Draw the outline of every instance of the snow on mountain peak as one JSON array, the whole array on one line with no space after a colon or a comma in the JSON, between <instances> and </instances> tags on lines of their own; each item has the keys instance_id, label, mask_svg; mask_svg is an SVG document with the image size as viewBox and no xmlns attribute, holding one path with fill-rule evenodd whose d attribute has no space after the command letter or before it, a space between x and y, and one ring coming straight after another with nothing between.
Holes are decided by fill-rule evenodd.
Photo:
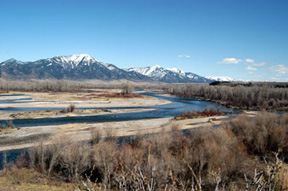
<instances>
[{"instance_id":1,"label":"snow on mountain peak","mask_svg":"<svg viewBox=\"0 0 288 191\"><path fill-rule=\"evenodd\" d=\"M147 76L157 78L161 78L168 74L168 73L172 72L178 74L176 75L180 75L181 78L185 77L186 73L185 71L175 68L164 68L158 65L154 65L154 66L145 67L141 68L133 68L129 69L130 71L132 70Z\"/></svg>"},{"instance_id":2,"label":"snow on mountain peak","mask_svg":"<svg viewBox=\"0 0 288 191\"><path fill-rule=\"evenodd\" d=\"M230 77L224 76L206 76L204 77L211 80L220 81L234 81L236 80Z\"/></svg>"},{"instance_id":3,"label":"snow on mountain peak","mask_svg":"<svg viewBox=\"0 0 288 191\"><path fill-rule=\"evenodd\" d=\"M79 65L79 63L83 63L85 65L90 65L91 63L98 62L98 61L94 59L94 58L87 54L73 54L75 55L65 56L57 56L51 59L61 63L65 68L67 67L71 67L73 68Z\"/></svg>"},{"instance_id":4,"label":"snow on mountain peak","mask_svg":"<svg viewBox=\"0 0 288 191\"><path fill-rule=\"evenodd\" d=\"M111 71L117 69L117 67L111 64L107 64L99 61L87 54L73 54L75 55L65 56L58 56L54 57L51 59L48 60L52 62L47 65L47 66L51 66L53 61L61 64L64 68L68 68L73 69L80 65L83 66L91 66L91 65L96 63L96 64L106 68Z\"/></svg>"},{"instance_id":5,"label":"snow on mountain peak","mask_svg":"<svg viewBox=\"0 0 288 191\"><path fill-rule=\"evenodd\" d=\"M150 67L154 68L161 68L161 66L157 65L155 65Z\"/></svg>"},{"instance_id":6,"label":"snow on mountain peak","mask_svg":"<svg viewBox=\"0 0 288 191\"><path fill-rule=\"evenodd\" d=\"M100 64L101 64L109 70L112 71L112 70L116 70L117 68L117 67L111 64L104 63L100 62Z\"/></svg>"},{"instance_id":7,"label":"snow on mountain peak","mask_svg":"<svg viewBox=\"0 0 288 191\"><path fill-rule=\"evenodd\" d=\"M153 66L147 67L146 72L145 72L148 76L153 73L158 69L161 69L161 66L157 65Z\"/></svg>"},{"instance_id":8,"label":"snow on mountain peak","mask_svg":"<svg viewBox=\"0 0 288 191\"><path fill-rule=\"evenodd\" d=\"M185 75L185 72L183 70L175 68L165 68L168 70L173 72L178 73L181 75Z\"/></svg>"},{"instance_id":9,"label":"snow on mountain peak","mask_svg":"<svg viewBox=\"0 0 288 191\"><path fill-rule=\"evenodd\" d=\"M153 77L162 77L166 74L165 69L158 65L154 65L154 66L143 67L137 68L131 68L127 70L130 71L134 71L146 76Z\"/></svg>"},{"instance_id":10,"label":"snow on mountain peak","mask_svg":"<svg viewBox=\"0 0 288 191\"><path fill-rule=\"evenodd\" d=\"M143 67L137 68L130 68L126 70L128 71L132 71L137 72L141 74L152 78L152 79L164 82L173 83L175 82L179 83L194 82L209 82L211 81L205 78L190 72L186 72L180 69L174 68L164 68L158 65L154 65L156 66Z\"/></svg>"},{"instance_id":11,"label":"snow on mountain peak","mask_svg":"<svg viewBox=\"0 0 288 191\"><path fill-rule=\"evenodd\" d=\"M96 60L94 58L87 54L73 54L75 55L67 56L58 56L53 58L59 59L63 62L71 62L78 63L82 61L89 61L96 62Z\"/></svg>"}]
</instances>

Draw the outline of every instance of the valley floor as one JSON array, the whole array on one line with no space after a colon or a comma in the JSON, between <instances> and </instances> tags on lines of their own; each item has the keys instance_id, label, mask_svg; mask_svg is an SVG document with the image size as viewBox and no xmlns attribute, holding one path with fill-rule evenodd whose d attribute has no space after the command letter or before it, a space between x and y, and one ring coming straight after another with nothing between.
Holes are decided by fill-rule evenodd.
<instances>
[{"instance_id":1,"label":"valley floor","mask_svg":"<svg viewBox=\"0 0 288 191\"><path fill-rule=\"evenodd\" d=\"M59 94L45 93L30 93L12 92L8 99L21 100L25 99L20 103L10 103L0 104L1 108L9 108L13 107L22 108L42 108L42 111L6 112L0 112L0 120L27 119L55 118L62 117L93 116L120 113L131 113L143 111L150 111L153 109L139 108L127 109L123 107L153 106L171 103L169 101L147 96L125 98L111 97L120 90L97 90L96 93L63 93ZM91 139L91 131L96 128L104 131L108 131L112 132L113 136L126 136L138 134L147 134L176 129L187 129L210 125L219 125L223 119L229 118L226 116L218 116L214 117L210 117L175 121L170 118L147 119L130 121L95 123L84 123L56 125L49 125L15 128L0 132L0 151L25 148L30 147L42 140L47 140L54 135L66 135L76 141L83 141ZM49 110L52 108L66 108L73 104L76 108L73 112L63 113L59 110ZM99 107L120 107L120 109L111 109L107 110L99 109L91 109ZM9 96L2 96L1 99L6 98ZM89 108L82 110L77 108L82 108ZM49 144L48 140L45 144Z\"/></svg>"}]
</instances>

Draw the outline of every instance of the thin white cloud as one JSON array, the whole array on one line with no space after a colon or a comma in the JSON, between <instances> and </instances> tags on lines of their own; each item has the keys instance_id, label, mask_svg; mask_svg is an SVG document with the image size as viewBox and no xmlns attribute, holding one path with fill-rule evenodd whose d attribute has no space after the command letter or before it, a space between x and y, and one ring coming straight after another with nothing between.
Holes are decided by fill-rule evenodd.
<instances>
[{"instance_id":1,"label":"thin white cloud","mask_svg":"<svg viewBox=\"0 0 288 191\"><path fill-rule=\"evenodd\" d=\"M225 58L221 61L217 63L226 64L237 64L243 61L241 59L231 58Z\"/></svg>"},{"instance_id":2,"label":"thin white cloud","mask_svg":"<svg viewBox=\"0 0 288 191\"><path fill-rule=\"evenodd\" d=\"M190 58L192 56L188 55L178 55L178 57L183 58Z\"/></svg>"},{"instance_id":3,"label":"thin white cloud","mask_svg":"<svg viewBox=\"0 0 288 191\"><path fill-rule=\"evenodd\" d=\"M225 58L221 61L217 63L224 64L233 64L244 63L246 65L250 65L260 67L266 66L265 65L268 63L264 62L256 63L255 60L249 58L243 59L229 58Z\"/></svg>"},{"instance_id":4,"label":"thin white cloud","mask_svg":"<svg viewBox=\"0 0 288 191\"><path fill-rule=\"evenodd\" d=\"M286 65L277 65L269 67L269 70L275 72L277 72L279 74L286 74L288 71L288 66Z\"/></svg>"},{"instance_id":5,"label":"thin white cloud","mask_svg":"<svg viewBox=\"0 0 288 191\"><path fill-rule=\"evenodd\" d=\"M264 62L260 62L262 63L254 63L251 65L256 66L260 66L261 67L266 65L268 63Z\"/></svg>"},{"instance_id":6,"label":"thin white cloud","mask_svg":"<svg viewBox=\"0 0 288 191\"><path fill-rule=\"evenodd\" d=\"M256 70L258 69L251 66L248 66L244 69L249 70L257 71Z\"/></svg>"},{"instance_id":7,"label":"thin white cloud","mask_svg":"<svg viewBox=\"0 0 288 191\"><path fill-rule=\"evenodd\" d=\"M249 63L253 63L256 62L252 59L251 59L248 58L243 61Z\"/></svg>"}]
</instances>

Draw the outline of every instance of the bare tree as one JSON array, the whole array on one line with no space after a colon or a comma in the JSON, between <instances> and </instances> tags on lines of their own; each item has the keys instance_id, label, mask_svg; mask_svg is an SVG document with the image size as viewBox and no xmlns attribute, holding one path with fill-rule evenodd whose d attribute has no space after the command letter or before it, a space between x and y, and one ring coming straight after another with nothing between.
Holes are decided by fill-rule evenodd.
<instances>
[{"instance_id":1,"label":"bare tree","mask_svg":"<svg viewBox=\"0 0 288 191\"><path fill-rule=\"evenodd\" d=\"M122 93L125 94L132 94L134 91L134 85L130 82L128 82L122 85Z\"/></svg>"}]
</instances>

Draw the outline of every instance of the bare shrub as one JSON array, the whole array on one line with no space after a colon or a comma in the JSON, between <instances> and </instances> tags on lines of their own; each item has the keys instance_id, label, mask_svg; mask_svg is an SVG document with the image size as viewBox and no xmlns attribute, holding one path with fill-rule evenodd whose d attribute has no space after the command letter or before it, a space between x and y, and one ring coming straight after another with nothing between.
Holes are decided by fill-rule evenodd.
<instances>
[{"instance_id":1,"label":"bare shrub","mask_svg":"<svg viewBox=\"0 0 288 191\"><path fill-rule=\"evenodd\" d=\"M3 124L2 122L0 125L0 129L9 129L7 128L11 129L16 128L14 124L13 125L13 120L7 120L6 123Z\"/></svg>"},{"instance_id":2,"label":"bare shrub","mask_svg":"<svg viewBox=\"0 0 288 191\"><path fill-rule=\"evenodd\" d=\"M140 134L140 132L137 132L135 135L129 136L128 144L132 146L133 147L141 147L143 143L145 140L146 137L147 139L146 135Z\"/></svg>"},{"instance_id":3,"label":"bare shrub","mask_svg":"<svg viewBox=\"0 0 288 191\"><path fill-rule=\"evenodd\" d=\"M134 91L134 86L131 82L127 82L129 83L122 84L122 94L132 94Z\"/></svg>"},{"instance_id":4,"label":"bare shrub","mask_svg":"<svg viewBox=\"0 0 288 191\"><path fill-rule=\"evenodd\" d=\"M30 159L30 164L28 165L32 168L34 168L41 172L46 173L45 153L44 149L43 141L40 141L39 145L37 145L33 147L28 151Z\"/></svg>"},{"instance_id":5,"label":"bare shrub","mask_svg":"<svg viewBox=\"0 0 288 191\"><path fill-rule=\"evenodd\" d=\"M255 169L254 176L250 177L250 181L246 174L244 174L246 186L245 185L245 190L250 190L250 188L253 188L257 190L265 190L269 191L276 190L287 190L287 187L283 186L285 185L285 179L279 180L279 171L282 167L283 162L279 159L279 153L274 153L274 159L267 160L265 157L264 159L266 166L264 170L257 171L259 170Z\"/></svg>"},{"instance_id":6,"label":"bare shrub","mask_svg":"<svg viewBox=\"0 0 288 191\"><path fill-rule=\"evenodd\" d=\"M213 178L214 175L221 179L222 185L218 185L218 187L225 186L225 182L228 182L234 179L244 166L245 156L239 148L238 142L235 136L223 129L202 128L191 131L192 138L188 140L188 144L185 148L183 155L184 161L187 166L187 169L190 175L190 182L193 183L194 189L211 189L216 187L218 179L216 182Z\"/></svg>"},{"instance_id":7,"label":"bare shrub","mask_svg":"<svg viewBox=\"0 0 288 191\"><path fill-rule=\"evenodd\" d=\"M104 131L105 140L108 141L115 141L116 143L117 135L117 130L112 128L107 127L103 129Z\"/></svg>"},{"instance_id":8,"label":"bare shrub","mask_svg":"<svg viewBox=\"0 0 288 191\"><path fill-rule=\"evenodd\" d=\"M113 173L115 169L117 162L117 146L114 142L108 141L110 142L100 142L99 144L95 145L93 149L94 155L95 167L99 172L101 175L99 182L100 180L109 190L111 187L112 182L112 178L111 176Z\"/></svg>"},{"instance_id":9,"label":"bare shrub","mask_svg":"<svg viewBox=\"0 0 288 191\"><path fill-rule=\"evenodd\" d=\"M284 164L280 167L282 168L278 171L280 172L276 174L276 178L275 179L277 183L278 183L280 188L282 188L282 190L285 190L285 187L287 190L288 186L288 168L287 164Z\"/></svg>"},{"instance_id":10,"label":"bare shrub","mask_svg":"<svg viewBox=\"0 0 288 191\"><path fill-rule=\"evenodd\" d=\"M279 149L287 152L288 140L287 134L288 130L288 125L286 115L280 115L273 113L262 112L254 118L249 117L244 115L234 120L229 123L230 128L241 141L246 145L247 149L250 153L259 154L257 155L264 156L270 152L278 152Z\"/></svg>"},{"instance_id":11,"label":"bare shrub","mask_svg":"<svg viewBox=\"0 0 288 191\"><path fill-rule=\"evenodd\" d=\"M103 174L102 178L103 178L101 185L108 189L122 190L123 188L130 189L138 188L142 190L157 190L157 188L163 188L168 177L169 169L169 164L171 166L177 165L177 159L170 161L174 158L168 156L169 152L162 143L167 142L169 136L167 133L164 137L159 139L159 136L150 138L142 143L132 146L129 144L124 144L118 147L115 147L115 143L111 142L102 142L94 146L96 166Z\"/></svg>"},{"instance_id":12,"label":"bare shrub","mask_svg":"<svg viewBox=\"0 0 288 191\"><path fill-rule=\"evenodd\" d=\"M94 128L90 128L91 137L93 144L97 144L103 139L104 133L102 129L95 127Z\"/></svg>"},{"instance_id":13,"label":"bare shrub","mask_svg":"<svg viewBox=\"0 0 288 191\"><path fill-rule=\"evenodd\" d=\"M76 142L69 140L66 136L61 135L53 139L53 144L45 146L41 144L29 150L30 160L30 167L40 167L41 171L46 173L49 176L54 176L55 172L59 173L69 181L74 182L79 181L79 177L88 169L90 169L92 165L91 148L90 146L84 143Z\"/></svg>"},{"instance_id":14,"label":"bare shrub","mask_svg":"<svg viewBox=\"0 0 288 191\"><path fill-rule=\"evenodd\" d=\"M91 130L91 137L94 130L96 143L92 147L82 143L76 143L64 137L57 137L50 146L41 146L30 159L34 161L34 167L40 166L43 171L50 176L60 175L69 181L79 182L79 176L91 172L82 179L82 186L91 190L172 190L245 190L246 184L253 185L247 190L255 188L257 178L262 177L259 182L277 188L285 188L285 170L278 175L282 162L279 158L287 156L287 126L288 118L286 114L280 115L263 112L254 118L246 116L241 116L229 122L218 128L205 127L183 132L177 130L142 136L135 136L135 141L119 143L117 144L112 127L100 133L96 128ZM279 152L276 156L276 160L267 160L275 155L272 154L276 148ZM109 137L105 140L99 141L102 135ZM88 180L85 177L95 177Z\"/></svg>"},{"instance_id":15,"label":"bare shrub","mask_svg":"<svg viewBox=\"0 0 288 191\"><path fill-rule=\"evenodd\" d=\"M71 105L66 108L64 108L59 112L63 113L67 113L74 112L76 108L76 106L75 105Z\"/></svg>"},{"instance_id":16,"label":"bare shrub","mask_svg":"<svg viewBox=\"0 0 288 191\"><path fill-rule=\"evenodd\" d=\"M115 142L101 142L94 146L95 167L101 175L101 185L97 185L105 189L117 189L115 190L138 188L145 190L180 189L178 190L193 189L211 190L216 187L220 189L236 178L242 173L245 166L246 156L239 148L238 141L231 131L223 129L214 129L207 128L191 131L189 135L183 135L178 131L151 135L146 138L141 140L141 144L124 144L120 146L116 146Z\"/></svg>"},{"instance_id":17,"label":"bare shrub","mask_svg":"<svg viewBox=\"0 0 288 191\"><path fill-rule=\"evenodd\" d=\"M171 131L179 131L181 127L180 124L174 123L172 123L170 129L171 127Z\"/></svg>"},{"instance_id":18,"label":"bare shrub","mask_svg":"<svg viewBox=\"0 0 288 191\"><path fill-rule=\"evenodd\" d=\"M68 108L69 112L74 112L76 108L76 106L74 105L70 105Z\"/></svg>"},{"instance_id":19,"label":"bare shrub","mask_svg":"<svg viewBox=\"0 0 288 191\"><path fill-rule=\"evenodd\" d=\"M86 171L91 168L92 164L91 151L90 145L85 144L81 143L73 143L72 146L68 146L66 151L63 152L65 153L61 153L62 163L60 163L62 170L60 171L63 171L63 169L67 170L68 177L69 181L75 182L79 181L79 177Z\"/></svg>"},{"instance_id":20,"label":"bare shrub","mask_svg":"<svg viewBox=\"0 0 288 191\"><path fill-rule=\"evenodd\" d=\"M7 123L7 128L15 128L15 127L12 120L8 120Z\"/></svg>"}]
</instances>

